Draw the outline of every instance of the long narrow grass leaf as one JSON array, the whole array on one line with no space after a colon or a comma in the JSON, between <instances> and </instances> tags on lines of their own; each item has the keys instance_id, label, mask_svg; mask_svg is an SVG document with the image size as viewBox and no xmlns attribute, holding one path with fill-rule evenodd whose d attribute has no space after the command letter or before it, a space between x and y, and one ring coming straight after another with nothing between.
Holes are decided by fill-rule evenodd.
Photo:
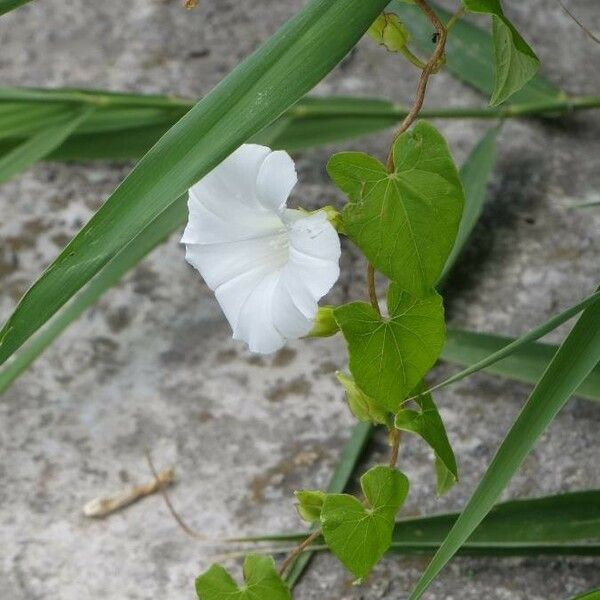
<instances>
[{"instance_id":1,"label":"long narrow grass leaf","mask_svg":"<svg viewBox=\"0 0 600 600\"><path fill-rule=\"evenodd\" d=\"M461 549L462 554L514 555L533 554L590 554L597 555L600 551L600 490L573 492L538 498L514 500L497 504L485 517ZM396 524L390 550L406 554L421 553L431 554L437 550L459 517L459 513L448 513L429 516L401 519ZM301 532L258 536L240 540L250 542L298 542L306 535Z\"/></svg>"},{"instance_id":2,"label":"long narrow grass leaf","mask_svg":"<svg viewBox=\"0 0 600 600\"><path fill-rule=\"evenodd\" d=\"M21 6L31 1L32 0L0 0L0 16Z\"/></svg>"},{"instance_id":3,"label":"long narrow grass leaf","mask_svg":"<svg viewBox=\"0 0 600 600\"><path fill-rule=\"evenodd\" d=\"M541 435L570 397L581 384L600 360L600 302L598 300L586 308L548 366L504 440L464 510L437 552L410 596L412 600L419 598L451 558L460 548L490 511L504 489L534 446Z\"/></svg>"},{"instance_id":4,"label":"long narrow grass leaf","mask_svg":"<svg viewBox=\"0 0 600 600\"><path fill-rule=\"evenodd\" d=\"M469 364L467 368L428 389L427 392L433 392L465 378L481 370L486 370L509 376L513 379L529 382L536 382L543 373L547 365L558 348L549 344L531 344L578 314L591 304L600 298L600 292L595 292L580 302L572 306L515 340L498 336L462 330L450 329L447 336L447 342L442 355L442 359L452 363ZM578 389L577 394L596 400L600 400L600 368L595 368ZM488 354L483 358L478 358L487 350ZM512 361L502 360L512 356Z\"/></svg>"},{"instance_id":5,"label":"long narrow grass leaf","mask_svg":"<svg viewBox=\"0 0 600 600\"><path fill-rule=\"evenodd\" d=\"M32 165L43 158L62 143L93 111L93 107L86 107L73 113L65 115L61 123L45 128L15 148L0 157L0 184L5 182L15 175L25 170Z\"/></svg>"},{"instance_id":6,"label":"long narrow grass leaf","mask_svg":"<svg viewBox=\"0 0 600 600\"><path fill-rule=\"evenodd\" d=\"M26 293L0 333L0 365L4 362L63 305L124 247L194 183L218 164L241 144L268 125L303 96L335 66L362 35L387 2L382 0L366 3L362 0L313 0L238 67L167 132L144 157L89 222Z\"/></svg>"}]
</instances>

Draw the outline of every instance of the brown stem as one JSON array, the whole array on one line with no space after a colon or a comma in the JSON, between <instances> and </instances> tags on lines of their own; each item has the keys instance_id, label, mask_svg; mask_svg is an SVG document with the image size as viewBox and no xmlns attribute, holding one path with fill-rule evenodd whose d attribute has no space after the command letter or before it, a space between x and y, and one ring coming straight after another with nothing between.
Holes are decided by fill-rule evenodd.
<instances>
[{"instance_id":1,"label":"brown stem","mask_svg":"<svg viewBox=\"0 0 600 600\"><path fill-rule=\"evenodd\" d=\"M401 439L401 431L395 428L390 431L391 443L391 451L389 465L390 468L395 469L397 464L398 458Z\"/></svg>"},{"instance_id":2,"label":"brown stem","mask_svg":"<svg viewBox=\"0 0 600 600\"><path fill-rule=\"evenodd\" d=\"M285 572L299 555L309 546L317 539L321 536L321 530L320 528L316 530L301 543L292 550L283 561L279 570L279 575L283 576Z\"/></svg>"},{"instance_id":3,"label":"brown stem","mask_svg":"<svg viewBox=\"0 0 600 600\"><path fill-rule=\"evenodd\" d=\"M372 264L368 262L367 275L367 281L368 293L371 304L373 308L380 317L381 313L376 293L375 280L375 270Z\"/></svg>"},{"instance_id":4,"label":"brown stem","mask_svg":"<svg viewBox=\"0 0 600 600\"><path fill-rule=\"evenodd\" d=\"M436 47L422 71L419 80L415 100L410 110L395 133L389 152L387 162L387 168L389 172L393 172L394 166L393 148L398 137L408 129L415 121L423 105L429 77L436 72L442 59L444 54L447 36L447 29L425 0L415 0L416 3L429 19L433 25L437 33L437 40Z\"/></svg>"}]
</instances>

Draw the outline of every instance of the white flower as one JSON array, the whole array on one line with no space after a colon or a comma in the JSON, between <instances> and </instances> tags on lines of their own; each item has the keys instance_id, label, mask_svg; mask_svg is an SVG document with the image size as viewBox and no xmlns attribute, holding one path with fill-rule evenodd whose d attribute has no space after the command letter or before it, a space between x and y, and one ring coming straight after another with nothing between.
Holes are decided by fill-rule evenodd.
<instances>
[{"instance_id":1,"label":"white flower","mask_svg":"<svg viewBox=\"0 0 600 600\"><path fill-rule=\"evenodd\" d=\"M181 241L186 245L186 260L197 269L215 294L232 328L234 339L246 341L253 352L269 353L281 348L287 341L307 334L311 328L318 309L317 303L331 288L339 276L340 243L337 233L323 211L310 214L286 208L286 201L297 180L293 161L287 153L252 144L242 146L205 177L190 188L188 197L189 219Z\"/></svg>"}]
</instances>

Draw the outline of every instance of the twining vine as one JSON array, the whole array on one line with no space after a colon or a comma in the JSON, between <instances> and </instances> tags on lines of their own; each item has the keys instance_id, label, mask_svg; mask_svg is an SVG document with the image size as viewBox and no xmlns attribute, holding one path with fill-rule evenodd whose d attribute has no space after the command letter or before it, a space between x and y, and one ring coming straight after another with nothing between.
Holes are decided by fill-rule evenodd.
<instances>
[{"instance_id":1,"label":"twining vine","mask_svg":"<svg viewBox=\"0 0 600 600\"><path fill-rule=\"evenodd\" d=\"M444 305L436 287L455 243L463 210L464 194L458 173L444 137L430 124L419 119L430 77L444 67L447 36L456 22L467 12L486 13L492 17L496 58L496 81L490 104L499 105L527 82L537 70L537 57L503 13L499 0L466 0L445 25L426 0L413 0L432 25L434 49L425 63L410 50L410 29L393 13L382 13L368 30L371 37L390 51L399 53L421 71L413 103L393 136L385 164L362 152L343 152L332 156L326 166L331 179L348 199L341 214L329 208L307 214L306 227L329 248L323 255L322 285L313 293L321 297L330 286L334 267L327 263L339 242L326 232L326 220L355 244L367 258L367 302L355 302L319 310L312 336L341 333L347 343L350 375L339 373L350 409L357 419L388 427L390 454L388 464L371 467L360 479L361 497L310 490L296 491L298 513L314 530L284 558L277 570L271 557L247 555L244 565L245 586L240 589L224 568L216 564L195 580L199 600L245 599L286 600L292 597L284 578L298 557L315 542L321 539L360 583L390 547L396 517L409 493L409 481L397 465L403 432L419 435L434 451L438 494L443 494L459 481L456 461L439 413L423 382L440 355L445 339ZM207 261L205 239L197 239L202 226L192 224L192 213L210 209L205 218L211 220L219 210L199 197L213 188L202 182L190 190L190 222L182 240L188 247L188 260L199 270L216 293L237 338L247 341L251 349L265 352L282 340L273 339L290 324L279 321L270 336L263 336L256 323L246 324L249 300L233 312L218 275ZM257 190L268 197L268 209L275 203L293 243L294 225L283 212L287 194L296 181L288 156L255 146L241 150L226 168L227 177L236 177L235 162L257 157L280 165L275 192L265 186L266 174L258 173ZM380 306L375 283L376 272L389 280L385 310ZM279 236L275 245L285 244ZM298 317L296 336L302 319ZM265 309L257 303L257 311Z\"/></svg>"}]
</instances>

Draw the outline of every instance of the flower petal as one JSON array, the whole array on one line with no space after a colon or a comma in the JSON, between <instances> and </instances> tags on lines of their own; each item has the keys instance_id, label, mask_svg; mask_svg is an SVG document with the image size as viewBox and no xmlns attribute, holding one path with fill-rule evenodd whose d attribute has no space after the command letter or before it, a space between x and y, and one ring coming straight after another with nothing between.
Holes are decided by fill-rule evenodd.
<instances>
[{"instance_id":1,"label":"flower petal","mask_svg":"<svg viewBox=\"0 0 600 600\"><path fill-rule=\"evenodd\" d=\"M186 244L186 261L198 270L210 288L213 290L248 271L252 270L259 266L265 266L269 272L282 268L288 258L288 252L285 233L279 231L276 235L235 242L212 244Z\"/></svg>"},{"instance_id":2,"label":"flower petal","mask_svg":"<svg viewBox=\"0 0 600 600\"><path fill-rule=\"evenodd\" d=\"M266 354L274 352L282 347L286 340L274 326L272 315L272 304L274 291L278 283L280 272L272 272L265 276L253 290L241 306L238 319L233 337L247 342L250 350L254 352Z\"/></svg>"},{"instance_id":3,"label":"flower petal","mask_svg":"<svg viewBox=\"0 0 600 600\"><path fill-rule=\"evenodd\" d=\"M277 211L281 210L285 205L291 191L298 181L293 159L284 151L274 151L265 158L259 170L256 183L257 196L262 205L266 208Z\"/></svg>"}]
</instances>

